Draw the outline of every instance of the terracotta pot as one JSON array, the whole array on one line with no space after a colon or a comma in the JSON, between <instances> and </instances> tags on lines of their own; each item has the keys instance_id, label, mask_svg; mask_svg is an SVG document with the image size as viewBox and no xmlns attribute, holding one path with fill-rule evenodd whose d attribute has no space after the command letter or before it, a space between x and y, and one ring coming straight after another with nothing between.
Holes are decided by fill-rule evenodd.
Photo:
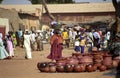
<instances>
[{"instance_id":1,"label":"terracotta pot","mask_svg":"<svg viewBox=\"0 0 120 78\"><path fill-rule=\"evenodd\" d=\"M65 70L64 69L64 65L60 65L62 66L57 66L56 68L57 72L64 72Z\"/></svg>"},{"instance_id":2,"label":"terracotta pot","mask_svg":"<svg viewBox=\"0 0 120 78\"><path fill-rule=\"evenodd\" d=\"M51 66L55 66L57 64L54 62L48 62L48 65Z\"/></svg>"},{"instance_id":3,"label":"terracotta pot","mask_svg":"<svg viewBox=\"0 0 120 78\"><path fill-rule=\"evenodd\" d=\"M72 65L77 65L79 63L78 59L72 58L66 61L68 62L65 63Z\"/></svg>"},{"instance_id":4,"label":"terracotta pot","mask_svg":"<svg viewBox=\"0 0 120 78\"><path fill-rule=\"evenodd\" d=\"M108 69L111 69L112 67L112 56L105 56L103 60L103 65L107 66Z\"/></svg>"},{"instance_id":5,"label":"terracotta pot","mask_svg":"<svg viewBox=\"0 0 120 78\"><path fill-rule=\"evenodd\" d=\"M42 72L49 72L50 68L49 70L49 66L48 66L44 68L41 68Z\"/></svg>"},{"instance_id":6,"label":"terracotta pot","mask_svg":"<svg viewBox=\"0 0 120 78\"><path fill-rule=\"evenodd\" d=\"M69 64L67 64L64 66L65 72L72 72L73 70L73 66Z\"/></svg>"},{"instance_id":7,"label":"terracotta pot","mask_svg":"<svg viewBox=\"0 0 120 78\"><path fill-rule=\"evenodd\" d=\"M93 60L91 56L86 56L88 55L84 56L79 60L80 65L81 64L87 64L85 65L89 64L93 64Z\"/></svg>"},{"instance_id":8,"label":"terracotta pot","mask_svg":"<svg viewBox=\"0 0 120 78\"><path fill-rule=\"evenodd\" d=\"M95 65L93 65L93 70L96 71L97 70L97 66Z\"/></svg>"},{"instance_id":9,"label":"terracotta pot","mask_svg":"<svg viewBox=\"0 0 120 78\"><path fill-rule=\"evenodd\" d=\"M61 66L64 65L62 66L66 65L66 62L57 62L56 64L57 66Z\"/></svg>"},{"instance_id":10,"label":"terracotta pot","mask_svg":"<svg viewBox=\"0 0 120 78\"><path fill-rule=\"evenodd\" d=\"M75 57L82 55L79 53L72 53L72 56L77 56Z\"/></svg>"},{"instance_id":11,"label":"terracotta pot","mask_svg":"<svg viewBox=\"0 0 120 78\"><path fill-rule=\"evenodd\" d=\"M40 64L40 68L44 68L48 66L48 63L46 62L41 62Z\"/></svg>"},{"instance_id":12,"label":"terracotta pot","mask_svg":"<svg viewBox=\"0 0 120 78\"><path fill-rule=\"evenodd\" d=\"M74 71L77 72L82 72L82 68L81 65L77 64L79 65L75 65L74 67Z\"/></svg>"},{"instance_id":13,"label":"terracotta pot","mask_svg":"<svg viewBox=\"0 0 120 78\"><path fill-rule=\"evenodd\" d=\"M49 72L53 73L56 72L56 66L49 66Z\"/></svg>"},{"instance_id":14,"label":"terracotta pot","mask_svg":"<svg viewBox=\"0 0 120 78\"><path fill-rule=\"evenodd\" d=\"M92 47L92 51L95 52L99 51L98 50L98 48L96 47Z\"/></svg>"},{"instance_id":15,"label":"terracotta pot","mask_svg":"<svg viewBox=\"0 0 120 78\"><path fill-rule=\"evenodd\" d=\"M101 59L93 59L95 63L98 63L104 61Z\"/></svg>"},{"instance_id":16,"label":"terracotta pot","mask_svg":"<svg viewBox=\"0 0 120 78\"><path fill-rule=\"evenodd\" d=\"M86 71L91 72L95 71L94 70L94 68L92 64L88 64L90 65L86 65Z\"/></svg>"},{"instance_id":17,"label":"terracotta pot","mask_svg":"<svg viewBox=\"0 0 120 78\"><path fill-rule=\"evenodd\" d=\"M40 66L40 62L37 63L37 67L39 70Z\"/></svg>"},{"instance_id":18,"label":"terracotta pot","mask_svg":"<svg viewBox=\"0 0 120 78\"><path fill-rule=\"evenodd\" d=\"M107 69L112 69L113 68L113 64L109 65L108 64Z\"/></svg>"},{"instance_id":19,"label":"terracotta pot","mask_svg":"<svg viewBox=\"0 0 120 78\"><path fill-rule=\"evenodd\" d=\"M100 62L98 63L94 63L94 67L95 66L98 68L103 64Z\"/></svg>"},{"instance_id":20,"label":"terracotta pot","mask_svg":"<svg viewBox=\"0 0 120 78\"><path fill-rule=\"evenodd\" d=\"M65 65L67 60L65 59L67 58L61 58L63 59L56 60L56 65L58 66Z\"/></svg>"},{"instance_id":21,"label":"terracotta pot","mask_svg":"<svg viewBox=\"0 0 120 78\"><path fill-rule=\"evenodd\" d=\"M105 53L104 51L104 57L110 57L111 56L112 57L111 53L106 51Z\"/></svg>"},{"instance_id":22,"label":"terracotta pot","mask_svg":"<svg viewBox=\"0 0 120 78\"><path fill-rule=\"evenodd\" d=\"M62 58L58 60L56 60L56 63L66 63L66 58Z\"/></svg>"},{"instance_id":23,"label":"terracotta pot","mask_svg":"<svg viewBox=\"0 0 120 78\"><path fill-rule=\"evenodd\" d=\"M119 60L120 62L120 56L117 56L112 59L116 60Z\"/></svg>"},{"instance_id":24,"label":"terracotta pot","mask_svg":"<svg viewBox=\"0 0 120 78\"><path fill-rule=\"evenodd\" d=\"M92 53L93 57L93 58L98 59L103 59L103 58L102 54L98 52L99 53Z\"/></svg>"},{"instance_id":25,"label":"terracotta pot","mask_svg":"<svg viewBox=\"0 0 120 78\"><path fill-rule=\"evenodd\" d=\"M74 67L74 71L77 72L85 72L86 70L86 65L82 64L78 64L80 65L75 65Z\"/></svg>"},{"instance_id":26,"label":"terracotta pot","mask_svg":"<svg viewBox=\"0 0 120 78\"><path fill-rule=\"evenodd\" d=\"M104 65L101 65L99 68L100 71L104 71L108 68Z\"/></svg>"},{"instance_id":27,"label":"terracotta pot","mask_svg":"<svg viewBox=\"0 0 120 78\"><path fill-rule=\"evenodd\" d=\"M114 59L113 62L113 67L116 68L118 66L119 60L120 59Z\"/></svg>"},{"instance_id":28,"label":"terracotta pot","mask_svg":"<svg viewBox=\"0 0 120 78\"><path fill-rule=\"evenodd\" d=\"M42 72L48 72L49 71L49 67L47 62L41 62L39 65L39 70Z\"/></svg>"},{"instance_id":29,"label":"terracotta pot","mask_svg":"<svg viewBox=\"0 0 120 78\"><path fill-rule=\"evenodd\" d=\"M82 58L84 56L80 55L78 56L77 57L78 60Z\"/></svg>"}]
</instances>

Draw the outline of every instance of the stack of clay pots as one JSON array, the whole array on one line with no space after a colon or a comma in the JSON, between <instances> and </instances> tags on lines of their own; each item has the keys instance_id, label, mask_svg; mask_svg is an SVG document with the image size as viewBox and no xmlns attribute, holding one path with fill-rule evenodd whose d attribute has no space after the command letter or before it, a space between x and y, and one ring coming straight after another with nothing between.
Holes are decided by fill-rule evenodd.
<instances>
[{"instance_id":1,"label":"stack of clay pots","mask_svg":"<svg viewBox=\"0 0 120 78\"><path fill-rule=\"evenodd\" d=\"M50 73L59 72L93 72L97 70L100 71L104 71L110 69L114 68L112 67L117 67L117 66L120 61L120 59L117 57L116 56L113 60L112 57L112 56L109 52L97 51L93 51L95 52L85 54L75 53L72 54L72 56L59 59L60 60L56 60L56 62L39 62L37 65L38 69L42 72L52 72Z\"/></svg>"}]
</instances>

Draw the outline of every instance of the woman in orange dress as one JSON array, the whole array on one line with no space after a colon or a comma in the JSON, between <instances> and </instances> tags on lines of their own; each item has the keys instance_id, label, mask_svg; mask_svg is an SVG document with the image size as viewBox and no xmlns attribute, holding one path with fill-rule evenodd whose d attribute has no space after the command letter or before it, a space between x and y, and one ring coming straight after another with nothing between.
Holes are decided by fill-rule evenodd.
<instances>
[{"instance_id":1,"label":"woman in orange dress","mask_svg":"<svg viewBox=\"0 0 120 78\"><path fill-rule=\"evenodd\" d=\"M57 30L56 31L55 29L54 34L51 38L50 41L51 47L50 54L46 57L48 58L52 60L52 61L57 60L61 58L62 58L62 54L63 44L63 39L60 32Z\"/></svg>"}]
</instances>

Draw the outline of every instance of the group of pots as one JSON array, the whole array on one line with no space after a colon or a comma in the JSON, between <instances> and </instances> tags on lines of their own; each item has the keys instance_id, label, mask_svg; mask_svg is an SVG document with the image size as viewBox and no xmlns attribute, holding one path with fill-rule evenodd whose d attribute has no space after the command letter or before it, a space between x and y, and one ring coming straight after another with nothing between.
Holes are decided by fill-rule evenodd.
<instances>
[{"instance_id":1,"label":"group of pots","mask_svg":"<svg viewBox=\"0 0 120 78\"><path fill-rule=\"evenodd\" d=\"M57 62L39 62L37 65L38 69L42 72L93 72L97 70L102 71L109 70L107 69L112 69L113 67L117 67L117 65L120 61L120 59L116 57L116 58L113 59L111 54L108 52L91 52L93 53L82 54L84 55L77 53L73 53L72 56L64 58L62 58L58 60L55 61Z\"/></svg>"}]
</instances>

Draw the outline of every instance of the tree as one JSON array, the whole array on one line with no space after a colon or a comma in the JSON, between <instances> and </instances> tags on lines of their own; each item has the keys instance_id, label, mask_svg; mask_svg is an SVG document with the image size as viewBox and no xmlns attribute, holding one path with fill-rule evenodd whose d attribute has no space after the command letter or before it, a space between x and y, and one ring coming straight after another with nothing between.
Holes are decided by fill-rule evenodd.
<instances>
[{"instance_id":1,"label":"tree","mask_svg":"<svg viewBox=\"0 0 120 78\"><path fill-rule=\"evenodd\" d=\"M43 0L42 4L46 12L50 18L51 20L55 20L55 18L49 11L47 7L46 2L47 1Z\"/></svg>"},{"instance_id":2,"label":"tree","mask_svg":"<svg viewBox=\"0 0 120 78\"><path fill-rule=\"evenodd\" d=\"M116 21L116 26L117 28L116 31L117 29L116 33L120 33L120 1L117 2L117 0L112 0L113 5L115 9Z\"/></svg>"},{"instance_id":3,"label":"tree","mask_svg":"<svg viewBox=\"0 0 120 78\"><path fill-rule=\"evenodd\" d=\"M110 47L109 48L112 54L115 55L119 55L120 53L119 54L120 50L120 44L118 44L120 41L120 1L114 0L112 0L113 5L115 9L115 14L116 22L112 25L111 30L111 36L110 40L109 44L110 42ZM117 43L116 44L116 42L117 42Z\"/></svg>"},{"instance_id":4,"label":"tree","mask_svg":"<svg viewBox=\"0 0 120 78\"><path fill-rule=\"evenodd\" d=\"M54 16L50 13L48 9L47 4L52 4L56 3L57 4L70 3L74 3L74 1L72 0L30 0L32 4L42 4L45 10L47 15L49 16L51 20L56 20Z\"/></svg>"},{"instance_id":5,"label":"tree","mask_svg":"<svg viewBox=\"0 0 120 78\"><path fill-rule=\"evenodd\" d=\"M0 0L0 4L2 1L4 0Z\"/></svg>"}]
</instances>

